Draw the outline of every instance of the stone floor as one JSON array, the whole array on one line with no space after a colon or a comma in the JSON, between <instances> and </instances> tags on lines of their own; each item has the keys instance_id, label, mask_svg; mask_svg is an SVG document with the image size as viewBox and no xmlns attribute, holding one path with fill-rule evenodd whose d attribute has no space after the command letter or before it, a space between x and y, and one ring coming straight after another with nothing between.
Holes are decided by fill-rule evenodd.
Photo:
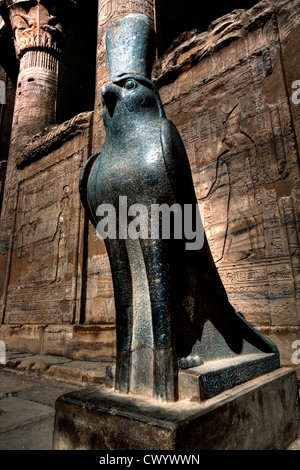
<instances>
[{"instance_id":1,"label":"stone floor","mask_svg":"<svg viewBox=\"0 0 300 470\"><path fill-rule=\"evenodd\" d=\"M19 375L5 371L0 371L0 450L52 450L52 436L54 424L55 410L55 402L58 397L63 394L74 389L75 385L62 384L55 382L49 382L39 378L29 377Z\"/></svg>"},{"instance_id":2,"label":"stone floor","mask_svg":"<svg viewBox=\"0 0 300 470\"><path fill-rule=\"evenodd\" d=\"M0 450L52 450L52 436L54 427L55 409L55 401L61 395L85 386L97 386L104 383L106 367L109 363L103 362L99 363L73 360L64 357L48 356L38 356L31 354L26 354L14 351L8 351L6 357L6 364L0 367Z\"/></svg>"},{"instance_id":3,"label":"stone floor","mask_svg":"<svg viewBox=\"0 0 300 470\"><path fill-rule=\"evenodd\" d=\"M0 450L51 450L55 413L55 401L60 395L87 385L97 386L104 383L105 373L107 363L91 363L83 361L76 361L50 356L38 356L22 354L15 352L9 352L7 359L7 364L0 367ZM290 446L289 450L300 450L300 437Z\"/></svg>"}]
</instances>

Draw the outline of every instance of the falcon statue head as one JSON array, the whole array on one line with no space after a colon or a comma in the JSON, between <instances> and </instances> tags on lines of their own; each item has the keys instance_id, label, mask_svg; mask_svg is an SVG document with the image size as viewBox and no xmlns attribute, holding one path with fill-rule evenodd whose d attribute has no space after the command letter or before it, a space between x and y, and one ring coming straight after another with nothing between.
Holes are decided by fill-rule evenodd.
<instances>
[{"instance_id":1,"label":"falcon statue head","mask_svg":"<svg viewBox=\"0 0 300 470\"><path fill-rule=\"evenodd\" d=\"M122 115L123 119L127 113L134 113L145 112L145 107L157 116L165 117L159 94L154 84L151 80L151 75L155 52L154 32L151 26L149 18L146 15L138 14L127 15L127 16L113 24L106 34L106 44L110 75L110 82L102 88L104 111L103 115L105 124L112 119L119 119Z\"/></svg>"}]
</instances>

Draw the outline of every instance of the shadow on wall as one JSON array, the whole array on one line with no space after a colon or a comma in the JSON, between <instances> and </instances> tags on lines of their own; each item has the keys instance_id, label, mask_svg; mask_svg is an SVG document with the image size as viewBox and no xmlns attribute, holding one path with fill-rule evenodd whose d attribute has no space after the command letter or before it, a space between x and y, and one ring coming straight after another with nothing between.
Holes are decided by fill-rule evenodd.
<instances>
[{"instance_id":1,"label":"shadow on wall","mask_svg":"<svg viewBox=\"0 0 300 470\"><path fill-rule=\"evenodd\" d=\"M236 9L248 9L260 2L256 0L229 0L225 2L201 2L198 0L156 0L156 21L158 36L158 55L161 56L170 46L174 39L184 32L189 31L193 29L197 29L202 32L207 30L209 25L212 21L229 13Z\"/></svg>"},{"instance_id":2,"label":"shadow on wall","mask_svg":"<svg viewBox=\"0 0 300 470\"><path fill-rule=\"evenodd\" d=\"M95 88L96 62L97 31L98 2L93 0L77 1L77 7L66 33L64 43L63 51L60 63L57 109L57 123L61 123L69 119L82 112L94 110Z\"/></svg>"},{"instance_id":3,"label":"shadow on wall","mask_svg":"<svg viewBox=\"0 0 300 470\"><path fill-rule=\"evenodd\" d=\"M72 20L65 36L64 46L60 64L57 110L57 123L61 123L82 112L94 110L96 69L98 1L92 0L79 0ZM158 50L158 55L162 55L168 48L176 37L182 33L194 29L206 31L212 21L236 9L247 9L259 2L252 0L230 0L225 3L212 2L204 5L197 0L156 0L156 14Z\"/></svg>"}]
</instances>

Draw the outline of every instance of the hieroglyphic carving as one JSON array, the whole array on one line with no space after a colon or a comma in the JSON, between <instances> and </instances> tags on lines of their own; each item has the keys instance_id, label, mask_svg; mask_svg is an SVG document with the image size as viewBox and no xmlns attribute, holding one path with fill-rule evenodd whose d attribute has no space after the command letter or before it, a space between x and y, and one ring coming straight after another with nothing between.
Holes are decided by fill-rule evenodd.
<instances>
[{"instance_id":1,"label":"hieroglyphic carving","mask_svg":"<svg viewBox=\"0 0 300 470\"><path fill-rule=\"evenodd\" d=\"M223 124L224 115L216 108L204 108L193 114L188 124L178 126L179 131L185 143L189 157L192 170L194 170L204 165L211 160L213 147L216 152L220 135L224 133ZM172 112L169 107L168 114L171 118ZM188 103L184 103L182 110L183 112ZM176 112L176 107L174 111Z\"/></svg>"},{"instance_id":2,"label":"hieroglyphic carving","mask_svg":"<svg viewBox=\"0 0 300 470\"><path fill-rule=\"evenodd\" d=\"M292 0L285 3L284 8L278 9L277 16L278 27L281 44L281 53L283 66L286 79L286 84L287 90L290 96L290 106L293 117L293 126L296 137L296 140L298 148L298 155L300 152L300 109L299 104L293 102L292 97L293 90L292 87L294 81L299 80L300 74L300 70L299 61L293 59L299 55L300 8L300 4L299 0Z\"/></svg>"},{"instance_id":3,"label":"hieroglyphic carving","mask_svg":"<svg viewBox=\"0 0 300 470\"><path fill-rule=\"evenodd\" d=\"M19 188L15 233L11 266L11 273L6 305L6 323L59 323L72 321L72 308L74 297L73 287L74 283L74 254L78 249L78 222L80 205L78 191L78 179L83 157L82 152L77 152L70 158L61 160L56 166L48 167L42 173L38 173L20 183Z\"/></svg>"},{"instance_id":4,"label":"hieroglyphic carving","mask_svg":"<svg viewBox=\"0 0 300 470\"><path fill-rule=\"evenodd\" d=\"M270 114L274 139L276 156L278 171L279 174L283 173L287 163L282 133L282 130L279 113L278 106L270 106Z\"/></svg>"},{"instance_id":5,"label":"hieroglyphic carving","mask_svg":"<svg viewBox=\"0 0 300 470\"><path fill-rule=\"evenodd\" d=\"M284 215L284 219L287 235L291 265L292 273L293 271L294 286L294 290L296 303L298 303L300 299L300 244L299 235L297 227L297 219L294 202L292 197L285 197L281 199L281 201ZM298 304L298 311L300 314L300 309Z\"/></svg>"},{"instance_id":6,"label":"hieroglyphic carving","mask_svg":"<svg viewBox=\"0 0 300 470\"><path fill-rule=\"evenodd\" d=\"M102 26L110 24L114 21L128 14L128 12L133 13L143 13L153 20L153 0L129 0L125 2L124 0L105 0L101 2L100 11L100 25Z\"/></svg>"},{"instance_id":7,"label":"hieroglyphic carving","mask_svg":"<svg viewBox=\"0 0 300 470\"><path fill-rule=\"evenodd\" d=\"M109 261L107 255L95 253L89 259L87 263L87 271L88 283L86 291L85 322L91 324L99 323L100 320L102 323L111 324L115 323L115 317L114 294L111 272ZM92 232L89 237L94 238L93 243L99 245L99 239Z\"/></svg>"},{"instance_id":8,"label":"hieroglyphic carving","mask_svg":"<svg viewBox=\"0 0 300 470\"><path fill-rule=\"evenodd\" d=\"M279 26L284 28L284 19L287 15L279 10L275 13L272 6L259 5L247 13L252 27L246 27L245 41L247 54L237 67L237 61L243 48L241 38L234 42L234 46L212 53L213 64L207 83L200 78L201 74L182 72L187 81L185 89L183 80L165 86L163 71L157 72L161 74L158 81L164 84L164 95L171 100L166 106L169 116L176 122L186 146L192 168L197 197L202 209L205 229L213 255L231 301L241 311L255 324L292 325L298 323L297 315L299 300L299 241L298 234L300 217L296 200L299 189L299 171L295 132L295 120L293 121L282 60L280 53L280 37L287 41L290 33L295 44L295 30L299 22L298 16L293 14L284 30L279 35L276 14L280 17ZM170 53L170 57L161 58L161 63L169 64L168 81L174 69L178 75L176 57L180 57L179 48L187 46L188 42ZM195 51L191 54L194 64L190 64L186 47L184 65L201 69L195 63ZM205 51L205 34L201 33L201 50ZM251 21L252 10L257 16L255 27ZM295 9L295 1L288 8L284 6L291 14ZM200 65L205 68L206 58L200 57ZM176 100L174 93L180 86L181 93ZM191 44L197 44L197 38L187 38ZM190 83L191 91L187 92ZM215 40L211 37L207 41Z\"/></svg>"}]
</instances>

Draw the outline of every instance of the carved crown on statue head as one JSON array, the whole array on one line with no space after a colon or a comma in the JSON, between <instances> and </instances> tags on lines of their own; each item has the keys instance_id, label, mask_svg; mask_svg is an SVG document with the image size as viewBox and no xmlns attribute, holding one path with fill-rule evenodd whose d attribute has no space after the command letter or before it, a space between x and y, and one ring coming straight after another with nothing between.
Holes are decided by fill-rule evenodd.
<instances>
[{"instance_id":1,"label":"carved crown on statue head","mask_svg":"<svg viewBox=\"0 0 300 470\"><path fill-rule=\"evenodd\" d=\"M111 81L125 74L134 74L143 76L151 80L152 68L155 56L155 36L148 17L142 14L131 14L115 22L109 29L106 36L106 44L110 76Z\"/></svg>"}]
</instances>

